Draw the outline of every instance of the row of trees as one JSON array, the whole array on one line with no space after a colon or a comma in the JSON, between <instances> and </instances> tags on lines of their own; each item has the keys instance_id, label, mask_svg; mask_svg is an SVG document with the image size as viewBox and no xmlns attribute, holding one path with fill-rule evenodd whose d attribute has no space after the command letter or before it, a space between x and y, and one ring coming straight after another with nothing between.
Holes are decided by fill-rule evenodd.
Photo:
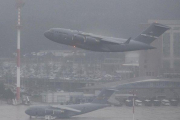
<instances>
[{"instance_id":1,"label":"row of trees","mask_svg":"<svg viewBox=\"0 0 180 120\"><path fill-rule=\"evenodd\" d=\"M12 93L11 89L7 88L9 89L6 89L4 84L1 80L0 82L0 97L1 99L10 100L14 98L15 96L13 92Z\"/></svg>"}]
</instances>

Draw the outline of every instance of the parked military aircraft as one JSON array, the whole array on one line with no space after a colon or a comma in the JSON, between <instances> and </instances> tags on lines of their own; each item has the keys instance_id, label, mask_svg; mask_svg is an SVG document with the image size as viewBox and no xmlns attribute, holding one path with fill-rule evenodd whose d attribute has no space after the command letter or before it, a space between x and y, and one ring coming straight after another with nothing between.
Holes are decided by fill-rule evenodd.
<instances>
[{"instance_id":1,"label":"parked military aircraft","mask_svg":"<svg viewBox=\"0 0 180 120\"><path fill-rule=\"evenodd\" d=\"M44 106L33 106L29 108L24 112L31 117L32 116L37 116L35 117L42 116L52 116L56 118L67 118L78 115L86 113L93 111L109 106L108 101L108 100L114 92L116 90L110 89L103 89L100 94L94 99L92 103L79 104L71 105L66 105L52 106L48 105Z\"/></svg>"},{"instance_id":2,"label":"parked military aircraft","mask_svg":"<svg viewBox=\"0 0 180 120\"><path fill-rule=\"evenodd\" d=\"M131 37L128 39L117 38L101 36L95 35L90 33L86 33L79 31L67 29L59 28L52 28L44 33L45 37L55 42L59 43L76 47L88 50L102 52L121 52L128 51L143 50L154 49L155 47L149 45L153 42L153 41L163 34L166 30L170 29L170 27L157 23L152 23L148 28L135 38L133 39L131 39Z\"/></svg>"}]
</instances>

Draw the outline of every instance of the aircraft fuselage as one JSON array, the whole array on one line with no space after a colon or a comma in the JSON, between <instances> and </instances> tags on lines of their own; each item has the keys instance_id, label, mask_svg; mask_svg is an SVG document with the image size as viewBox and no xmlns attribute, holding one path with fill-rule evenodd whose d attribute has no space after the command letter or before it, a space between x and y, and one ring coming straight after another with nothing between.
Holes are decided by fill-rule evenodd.
<instances>
[{"instance_id":1,"label":"aircraft fuselage","mask_svg":"<svg viewBox=\"0 0 180 120\"><path fill-rule=\"evenodd\" d=\"M76 112L67 110L59 109L57 105L57 109L55 106L46 106L48 105L42 106L35 106L31 107L27 110L24 112L30 116L34 116L38 117L36 116L42 117L48 115L53 116L57 118L67 118L78 115L83 114L96 110L109 106L110 105L104 104L99 104L88 103L84 104L70 105L66 105L66 107L72 108L82 111L80 112Z\"/></svg>"},{"instance_id":2,"label":"aircraft fuselage","mask_svg":"<svg viewBox=\"0 0 180 120\"><path fill-rule=\"evenodd\" d=\"M44 33L45 37L46 37L51 40L58 43L72 46L88 50L102 52L120 52L129 51L140 50L151 49L155 48L151 46L142 42L132 40L127 44L125 44L126 40L126 39L117 38L107 37L103 37L90 34L81 32L79 31L67 29L57 28L52 28ZM117 41L115 42L113 41ZM117 42L118 41L118 44Z\"/></svg>"}]
</instances>

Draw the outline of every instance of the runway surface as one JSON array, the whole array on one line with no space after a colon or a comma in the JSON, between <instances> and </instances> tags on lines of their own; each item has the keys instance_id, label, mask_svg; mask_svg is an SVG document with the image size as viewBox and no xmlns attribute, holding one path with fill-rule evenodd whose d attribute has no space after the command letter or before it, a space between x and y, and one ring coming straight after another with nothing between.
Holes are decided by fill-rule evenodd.
<instances>
[{"instance_id":1,"label":"runway surface","mask_svg":"<svg viewBox=\"0 0 180 120\"><path fill-rule=\"evenodd\" d=\"M135 120L180 120L180 106L176 107L171 106L151 107L142 106L140 107L135 107ZM130 107L123 106L121 107L110 107L99 110L89 113L70 118L71 119L64 119L67 120L132 120L133 117L132 112L132 108ZM19 105L21 106L3 105L5 104L1 105L0 103L0 116L1 120L30 120L30 117L23 112L29 107L27 106ZM32 118L31 120L44 120L44 118Z\"/></svg>"}]
</instances>

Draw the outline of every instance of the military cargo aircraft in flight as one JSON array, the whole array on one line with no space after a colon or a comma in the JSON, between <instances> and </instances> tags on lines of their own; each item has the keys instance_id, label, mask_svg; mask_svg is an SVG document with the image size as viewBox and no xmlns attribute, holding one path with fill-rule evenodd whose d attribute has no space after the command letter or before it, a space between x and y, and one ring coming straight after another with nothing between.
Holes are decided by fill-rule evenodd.
<instances>
[{"instance_id":1,"label":"military cargo aircraft in flight","mask_svg":"<svg viewBox=\"0 0 180 120\"><path fill-rule=\"evenodd\" d=\"M88 50L92 51L103 52L122 52L126 51L145 50L152 49L156 48L150 45L155 39L156 39L163 34L166 30L170 29L171 28L162 24L156 23L152 23L148 28L135 38L131 40L131 36L129 39L117 38L101 36L95 35L90 33L86 33L79 31L67 29L59 28L52 28L44 33L45 37L53 41L58 43L72 46Z\"/></svg>"},{"instance_id":2,"label":"military cargo aircraft in flight","mask_svg":"<svg viewBox=\"0 0 180 120\"><path fill-rule=\"evenodd\" d=\"M33 106L29 108L24 112L31 117L32 116L37 116L35 117L42 116L40 117L47 116L51 116L57 118L67 118L78 115L83 114L100 109L104 108L109 106L108 101L109 98L111 97L115 90L113 89L105 89L100 92L100 93L92 102L92 103L79 104L69 105L49 106L51 105L39 106Z\"/></svg>"}]
</instances>

